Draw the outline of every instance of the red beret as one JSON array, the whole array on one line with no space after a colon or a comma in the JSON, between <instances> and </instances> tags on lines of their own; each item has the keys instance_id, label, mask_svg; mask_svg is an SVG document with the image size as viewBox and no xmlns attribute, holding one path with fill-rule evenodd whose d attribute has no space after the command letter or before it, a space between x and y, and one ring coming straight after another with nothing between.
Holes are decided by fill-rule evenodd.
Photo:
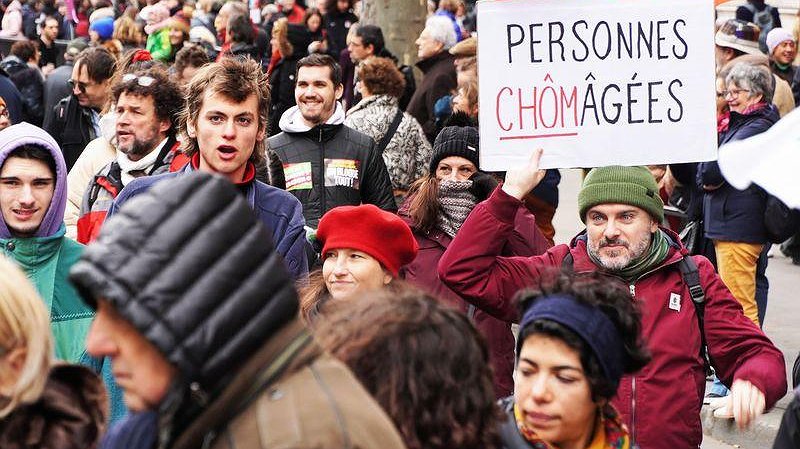
<instances>
[{"instance_id":1,"label":"red beret","mask_svg":"<svg viewBox=\"0 0 800 449\"><path fill-rule=\"evenodd\" d=\"M397 276L400 268L413 261L417 254L418 246L410 228L401 218L394 214L383 210L371 204L366 204L357 206L341 206L330 210L320 220L316 236L323 244L323 256L329 249L348 248L364 252L379 261L392 275Z\"/></svg>"}]
</instances>

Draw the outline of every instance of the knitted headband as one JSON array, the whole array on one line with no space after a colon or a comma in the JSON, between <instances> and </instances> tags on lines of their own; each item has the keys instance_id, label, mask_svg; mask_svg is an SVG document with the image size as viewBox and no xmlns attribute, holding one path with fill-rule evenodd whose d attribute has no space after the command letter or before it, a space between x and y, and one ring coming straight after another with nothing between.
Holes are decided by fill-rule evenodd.
<instances>
[{"instance_id":1,"label":"knitted headband","mask_svg":"<svg viewBox=\"0 0 800 449\"><path fill-rule=\"evenodd\" d=\"M598 308L579 302L573 297L566 295L554 295L543 297L537 300L531 307L526 310L520 323L520 333L535 321L540 320L549 320L563 325L579 336L592 350L601 367L606 378L616 389L624 371L625 359L624 344L617 329L608 317ZM517 357L518 359L523 341L519 340L517 344Z\"/></svg>"}]
</instances>

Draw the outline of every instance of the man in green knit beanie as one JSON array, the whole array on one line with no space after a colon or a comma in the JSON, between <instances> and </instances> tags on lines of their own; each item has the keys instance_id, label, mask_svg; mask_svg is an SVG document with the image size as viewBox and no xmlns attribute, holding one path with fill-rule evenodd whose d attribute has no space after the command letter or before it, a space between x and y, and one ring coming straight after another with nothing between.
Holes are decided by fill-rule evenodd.
<instances>
[{"instance_id":1,"label":"man in green knit beanie","mask_svg":"<svg viewBox=\"0 0 800 449\"><path fill-rule=\"evenodd\" d=\"M579 215L587 228L568 244L555 245L544 254L530 257L506 257L501 255L505 244L513 238L515 214L523 206L522 198L540 182L545 172L538 169L542 150L537 150L526 166L507 172L505 183L474 208L440 260L438 270L439 278L456 293L479 309L510 322L519 320L514 298L520 290L531 287L547 290L547 282L559 268L574 271L576 283L581 273L601 272L607 275L610 292L618 282L628 291L642 313L641 337L646 341L652 356L650 364L634 375L623 376L613 403L630 431L632 444L651 449L698 448L702 440L700 409L705 386L704 361L700 351L704 337L716 374L731 390L726 409L741 427L746 426L784 395L786 388L785 367L782 354L753 322L745 317L741 307L716 273L712 264L702 256L689 256L675 233L659 226L665 217L656 181L646 168L615 166L595 168L586 176L578 196ZM700 285L705 296L704 323L701 329L689 286L681 273L681 266L691 267L692 262L696 267L691 285ZM547 406L546 395L542 395L540 405L528 404L531 409Z\"/></svg>"}]
</instances>

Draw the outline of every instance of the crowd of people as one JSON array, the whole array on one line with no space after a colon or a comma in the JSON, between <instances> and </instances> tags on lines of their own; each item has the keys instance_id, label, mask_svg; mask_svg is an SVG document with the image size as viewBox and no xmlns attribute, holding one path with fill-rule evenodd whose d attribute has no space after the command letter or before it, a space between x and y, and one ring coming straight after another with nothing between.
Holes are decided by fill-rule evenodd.
<instances>
[{"instance_id":1,"label":"crowd of people","mask_svg":"<svg viewBox=\"0 0 800 449\"><path fill-rule=\"evenodd\" d=\"M641 167L606 166L587 170L576 201L585 230L565 244L555 245L553 219L559 200L560 171L538 169L543 150L535 150L527 165L502 173L481 170L478 112L477 38L474 6L459 0L432 1L417 43L417 73L394 56L380 26L359 23L360 2L279 0L272 3L161 0L154 2L4 0L0 37L15 39L0 69L0 448L258 448L262 447L461 448L698 448L702 440L700 409L707 402L716 416L746 428L787 393L785 358L762 330L767 308L767 264L773 242L800 265L800 229L776 230L764 218L770 195L756 185L741 191L727 184L717 162ZM776 8L751 0L715 32L719 145L765 132L800 101L800 73L795 67L797 35L781 27ZM800 395L788 409L774 448L796 448L800 439Z\"/></svg>"}]
</instances>

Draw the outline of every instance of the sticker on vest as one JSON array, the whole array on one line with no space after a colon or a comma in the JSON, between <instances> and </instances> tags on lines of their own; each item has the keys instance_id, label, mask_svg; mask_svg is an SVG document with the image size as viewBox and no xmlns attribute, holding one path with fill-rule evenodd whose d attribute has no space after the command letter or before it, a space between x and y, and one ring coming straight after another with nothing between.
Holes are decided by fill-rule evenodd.
<instances>
[{"instance_id":1,"label":"sticker on vest","mask_svg":"<svg viewBox=\"0 0 800 449\"><path fill-rule=\"evenodd\" d=\"M671 293L670 295L669 302L669 309L679 312L680 312L681 308L681 297L679 294L675 293Z\"/></svg>"},{"instance_id":2,"label":"sticker on vest","mask_svg":"<svg viewBox=\"0 0 800 449\"><path fill-rule=\"evenodd\" d=\"M340 186L347 187L358 190L360 185L359 174L359 169L360 161L356 160L342 159L324 159L324 187Z\"/></svg>"},{"instance_id":3,"label":"sticker on vest","mask_svg":"<svg viewBox=\"0 0 800 449\"><path fill-rule=\"evenodd\" d=\"M308 190L312 189L312 170L310 162L302 162L304 163L284 164L283 167L287 191L298 190Z\"/></svg>"}]
</instances>

